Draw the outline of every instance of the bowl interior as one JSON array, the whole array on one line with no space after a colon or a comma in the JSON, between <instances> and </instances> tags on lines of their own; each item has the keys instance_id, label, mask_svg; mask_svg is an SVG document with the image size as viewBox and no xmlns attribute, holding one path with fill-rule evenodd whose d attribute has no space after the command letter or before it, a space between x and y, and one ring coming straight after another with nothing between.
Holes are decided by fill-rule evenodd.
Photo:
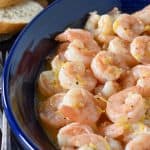
<instances>
[{"instance_id":1,"label":"bowl interior","mask_svg":"<svg viewBox=\"0 0 150 150\"><path fill-rule=\"evenodd\" d=\"M122 3L118 0L88 0L84 1L80 0L73 1L67 0L57 0L33 20L22 32L14 44L10 52L9 56L5 65L3 76L3 105L10 125L14 133L18 139L25 149L44 149L49 150L55 149L52 143L48 139L45 135L38 122L36 118L34 103L35 95L35 90L36 86L35 82L42 63L46 55L53 55L55 52L55 43L53 40L53 36L57 33L63 31L67 27L82 27L88 12L96 10L101 14L109 11L114 7L118 7L126 12L131 12L139 9L147 5L147 1L140 0L136 0L136 5L129 0L123 0Z\"/></svg>"}]
</instances>

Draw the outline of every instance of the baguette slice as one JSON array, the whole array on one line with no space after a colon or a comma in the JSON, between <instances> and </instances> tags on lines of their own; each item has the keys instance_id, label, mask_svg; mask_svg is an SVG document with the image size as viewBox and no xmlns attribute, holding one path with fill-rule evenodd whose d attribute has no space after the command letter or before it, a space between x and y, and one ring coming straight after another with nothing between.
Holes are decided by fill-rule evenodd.
<instances>
[{"instance_id":1,"label":"baguette slice","mask_svg":"<svg viewBox=\"0 0 150 150\"><path fill-rule=\"evenodd\" d=\"M43 8L40 4L34 1L28 0L26 1L25 1L16 5L5 8L0 8L0 34L16 33L17 32L20 30L36 16Z\"/></svg>"},{"instance_id":2,"label":"baguette slice","mask_svg":"<svg viewBox=\"0 0 150 150\"><path fill-rule=\"evenodd\" d=\"M0 8L8 7L12 5L15 5L21 2L22 1L24 0L0 0Z\"/></svg>"}]
</instances>

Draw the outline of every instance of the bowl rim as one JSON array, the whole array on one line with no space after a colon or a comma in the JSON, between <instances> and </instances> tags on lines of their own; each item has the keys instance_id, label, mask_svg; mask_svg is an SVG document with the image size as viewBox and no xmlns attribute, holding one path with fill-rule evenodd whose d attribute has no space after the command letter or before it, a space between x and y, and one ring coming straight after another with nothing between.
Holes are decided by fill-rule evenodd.
<instances>
[{"instance_id":1,"label":"bowl rim","mask_svg":"<svg viewBox=\"0 0 150 150\"><path fill-rule=\"evenodd\" d=\"M5 114L11 129L14 134L19 141L21 145L25 147L27 149L32 149L34 150L39 148L32 142L31 143L30 137L29 139L23 130L22 130L17 122L10 106L9 103L10 100L8 94L8 89L7 87L8 83L9 65L12 57L19 42L26 32L38 18L43 15L51 8L58 3L59 3L64 0L56 0L52 2L48 7L43 9L39 14L35 16L29 24L24 27L24 28L17 37L11 48L7 59L5 63L2 75L2 94L1 92L2 105L4 109Z\"/></svg>"},{"instance_id":2,"label":"bowl rim","mask_svg":"<svg viewBox=\"0 0 150 150\"><path fill-rule=\"evenodd\" d=\"M38 150L38 146L33 142L30 139L27 135L21 128L17 122L14 115L9 103L10 101L10 99L8 95L8 87L7 89L8 83L9 69L11 60L16 50L16 48L18 44L24 35L32 25L38 19L43 15L50 9L57 4L62 2L64 0L55 0L46 8L45 8L37 15L31 20L29 24L27 24L17 37L11 48L7 59L4 66L2 77L2 94L1 92L2 105L4 109L5 114L11 129L15 136L18 140L21 145L24 147L21 147L26 149L33 150ZM118 0L120 3L121 5L121 0Z\"/></svg>"}]
</instances>

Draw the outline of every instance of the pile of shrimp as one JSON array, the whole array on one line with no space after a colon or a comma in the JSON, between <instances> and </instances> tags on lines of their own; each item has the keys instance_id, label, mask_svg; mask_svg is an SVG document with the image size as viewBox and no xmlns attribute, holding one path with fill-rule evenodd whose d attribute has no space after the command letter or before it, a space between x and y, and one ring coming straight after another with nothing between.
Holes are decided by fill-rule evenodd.
<instances>
[{"instance_id":1,"label":"pile of shrimp","mask_svg":"<svg viewBox=\"0 0 150 150\"><path fill-rule=\"evenodd\" d=\"M38 104L38 112L40 121L49 132L51 134L50 129L56 129L57 144L61 150L145 150L150 150L150 66L150 5L141 10L132 14L128 14L120 13L116 8L108 14L99 15L97 12L90 13L84 29L74 28L67 28L64 32L57 35L55 39L59 44L57 50L57 54L50 63L51 69L41 72L38 79L38 89L40 94L44 97Z\"/></svg>"}]
</instances>

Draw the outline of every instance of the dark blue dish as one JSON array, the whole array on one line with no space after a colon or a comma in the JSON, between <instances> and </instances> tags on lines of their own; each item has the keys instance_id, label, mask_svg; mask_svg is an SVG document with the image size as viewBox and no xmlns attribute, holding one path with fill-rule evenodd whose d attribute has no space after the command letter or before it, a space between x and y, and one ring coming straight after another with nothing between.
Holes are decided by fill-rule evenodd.
<instances>
[{"instance_id":1,"label":"dark blue dish","mask_svg":"<svg viewBox=\"0 0 150 150\"><path fill-rule=\"evenodd\" d=\"M3 91L2 96L4 109L11 128L17 138L21 144L25 149L30 149L51 150L55 149L52 143L48 139L39 125L36 117L34 105L35 93L35 81L41 65L46 55L54 53L55 42L53 42L52 37L57 33L64 30L67 26L76 27L82 27L88 12L95 10L99 11L99 13L105 13L110 10L114 7L118 7L125 12L132 12L139 9L143 8L145 5L150 4L150 0L121 0L123 1L115 0L74 0L57 0L50 5L47 9L42 12L25 28L19 36L11 49L9 56L5 65L3 76Z\"/></svg>"}]
</instances>

